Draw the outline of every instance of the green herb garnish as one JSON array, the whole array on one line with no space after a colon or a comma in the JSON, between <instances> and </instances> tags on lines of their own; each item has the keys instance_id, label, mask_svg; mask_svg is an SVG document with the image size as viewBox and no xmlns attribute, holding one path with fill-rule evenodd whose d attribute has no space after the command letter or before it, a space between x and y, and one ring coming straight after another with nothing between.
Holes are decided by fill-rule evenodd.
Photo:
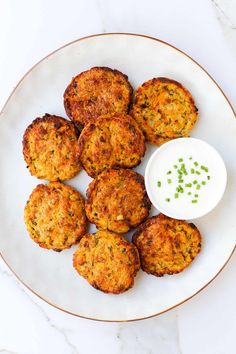
<instances>
[{"instance_id":1,"label":"green herb garnish","mask_svg":"<svg viewBox=\"0 0 236 354\"><path fill-rule=\"evenodd\" d=\"M196 174L195 178L203 173L202 171L208 172L208 167L205 166L196 161L194 161L192 156L188 156L188 160L193 160L192 164L193 164L191 168L187 168L184 162L184 158L182 157L178 158L178 162L173 165L174 170L172 169L166 171L166 175L173 175L173 178L167 178L166 182L169 184L173 184L178 176L178 186L176 187L176 191L173 195L173 198L177 199L180 198L180 194L187 193L188 197L189 196L193 195L194 199L190 199L193 204L198 202L199 195L197 191L201 189L201 186L207 185L207 182L203 180L204 181L199 181L196 179L191 182L185 181L185 176L189 174ZM157 181L157 186L160 188L162 184L161 180ZM195 186L196 191L194 195L194 191L190 189ZM172 198L166 198L165 201L170 202ZM210 180L211 176L207 175L207 180ZM184 190L183 186L187 188L189 190Z\"/></svg>"},{"instance_id":2,"label":"green herb garnish","mask_svg":"<svg viewBox=\"0 0 236 354\"><path fill-rule=\"evenodd\" d=\"M208 168L205 166L201 165L201 169L205 171L206 172L208 172Z\"/></svg>"}]
</instances>

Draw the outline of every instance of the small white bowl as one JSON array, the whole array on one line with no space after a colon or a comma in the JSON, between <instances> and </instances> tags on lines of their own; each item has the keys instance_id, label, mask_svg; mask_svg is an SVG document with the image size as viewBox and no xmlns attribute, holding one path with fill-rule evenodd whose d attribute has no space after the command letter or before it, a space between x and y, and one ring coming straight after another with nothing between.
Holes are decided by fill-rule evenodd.
<instances>
[{"instance_id":1,"label":"small white bowl","mask_svg":"<svg viewBox=\"0 0 236 354\"><path fill-rule=\"evenodd\" d=\"M161 212L166 215L177 219L186 220L198 218L210 212L220 201L223 196L226 187L227 179L227 172L224 162L218 152L211 146L207 143L201 140L193 138L179 138L170 141L158 148L151 156L147 164L145 172L145 184L148 195L153 205Z\"/></svg>"}]
</instances>

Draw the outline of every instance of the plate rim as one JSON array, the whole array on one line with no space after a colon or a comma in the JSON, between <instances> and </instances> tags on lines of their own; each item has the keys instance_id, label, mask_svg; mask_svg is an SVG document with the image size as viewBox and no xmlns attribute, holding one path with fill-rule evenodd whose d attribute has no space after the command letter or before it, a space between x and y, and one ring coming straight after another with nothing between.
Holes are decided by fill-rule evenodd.
<instances>
[{"instance_id":1,"label":"plate rim","mask_svg":"<svg viewBox=\"0 0 236 354\"><path fill-rule=\"evenodd\" d=\"M171 44L163 40L148 35L125 32L110 32L106 33L99 33L86 36L78 38L63 45L48 54L33 65L21 78L11 92L4 104L0 112L0 118L1 118L7 106L15 92L20 85L29 74L42 62L60 50L73 44L82 41L92 38L106 36L113 36L119 35L139 37L149 39L157 42L162 43L174 49L179 52L183 55L188 58L204 71L211 80L215 84L222 94L226 100L232 111L235 118L236 118L236 113L230 101L224 92L219 85L203 66L202 66L194 59L189 55L182 50ZM155 313L155 314L138 318L123 320L111 320L94 318L81 315L62 308L46 299L40 295L22 280L17 274L11 267L4 258L2 252L0 252L0 256L3 261L13 274L19 282L21 284L28 290L35 295L41 300L45 302L55 308L63 312L74 316L80 318L98 322L112 323L116 323L131 322L139 321L156 317L177 307L183 304L191 299L206 288L210 283L214 281L216 277L220 274L227 265L230 260L236 249L236 243L226 261L216 274L205 284L197 291L182 301L160 312Z\"/></svg>"}]
</instances>

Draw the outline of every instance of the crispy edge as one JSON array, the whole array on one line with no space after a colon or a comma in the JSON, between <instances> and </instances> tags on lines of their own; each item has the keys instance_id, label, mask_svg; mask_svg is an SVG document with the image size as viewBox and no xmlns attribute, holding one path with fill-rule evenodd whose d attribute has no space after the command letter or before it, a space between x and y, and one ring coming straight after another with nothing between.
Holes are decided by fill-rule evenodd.
<instances>
[{"instance_id":1,"label":"crispy edge","mask_svg":"<svg viewBox=\"0 0 236 354\"><path fill-rule=\"evenodd\" d=\"M96 234L97 233L104 232L111 234L117 239L121 240L127 244L124 246L123 244L122 248L124 247L129 247L134 259L133 268L134 266L134 272L132 275L132 280L131 285L123 290L117 291L111 291L105 290L97 283L95 281L91 283L89 282L87 277L81 275L76 266L77 260L77 252L78 250L75 251L73 255L73 266L80 276L81 276L93 287L97 290L101 291L104 293L117 295L125 292L132 288L134 285L134 279L136 276L139 270L140 270L141 264L139 253L137 248L136 245L126 239L123 235L115 233L115 232L107 230L99 230L95 233L91 234L87 234L83 236L81 240L86 238L86 239L90 240L90 237Z\"/></svg>"},{"instance_id":2,"label":"crispy edge","mask_svg":"<svg viewBox=\"0 0 236 354\"><path fill-rule=\"evenodd\" d=\"M140 174L134 171L126 169L109 169L104 171L93 180L89 185L86 192L85 209L88 220L92 223L95 224L98 229L99 229L99 224L95 222L94 221L90 215L92 210L93 200L92 195L94 191L97 187L99 183L104 176L104 174L106 178L110 173L111 176L118 171L120 173L129 177L130 178L134 178L136 182L140 185L143 191L143 203L146 210L146 216L141 222L134 224L136 225L131 225L125 220L128 227L131 229L135 228L147 219L152 205L147 193L145 186L144 179L144 177ZM108 229L107 228L108 231L113 232L115 232L109 229Z\"/></svg>"},{"instance_id":3,"label":"crispy edge","mask_svg":"<svg viewBox=\"0 0 236 354\"><path fill-rule=\"evenodd\" d=\"M138 103L137 102L136 94L141 95L143 94L140 91L144 88L148 87L152 85L158 84L159 82L161 83L174 84L178 87L183 90L186 95L189 99L192 107L193 108L193 112L197 113L198 112L198 108L196 107L195 102L192 95L189 90L184 87L181 83L175 80L164 77L157 77L159 78L154 78L149 80L145 82L140 86L138 88L135 93L134 104L134 105Z\"/></svg>"},{"instance_id":4,"label":"crispy edge","mask_svg":"<svg viewBox=\"0 0 236 354\"><path fill-rule=\"evenodd\" d=\"M116 69L112 69L108 67L103 66L99 67L100 66L96 66L84 71L72 78L71 82L70 83L65 90L63 97L65 111L68 117L74 122L73 117L72 110L70 106L67 101L67 95L70 96L70 92L73 91L74 87L74 82L89 72L93 71L102 70L105 72L111 72L118 76L121 76L127 84L127 88L129 89L129 103L127 104L127 108L126 113L128 113L132 104L133 92L133 88L130 83L127 75L123 73ZM77 128L81 131L85 125L80 122L76 122Z\"/></svg>"},{"instance_id":5,"label":"crispy edge","mask_svg":"<svg viewBox=\"0 0 236 354\"><path fill-rule=\"evenodd\" d=\"M137 101L138 101L138 96L142 96L143 94L141 91L147 87L151 85L153 85L153 86L157 83L162 82L160 83L174 84L178 87L182 89L187 97L189 98L190 104L192 106L192 110L196 115L196 119L194 123L195 124L199 118L198 109L195 104L195 102L192 95L182 84L175 80L164 77L157 77L159 78L154 78L149 80L145 82L140 86L138 88L135 93L134 97L134 101L130 111L130 115L134 117L135 120L135 115L134 111L135 105L139 105ZM158 146L164 144L164 143L177 138L171 138L166 136L162 136L153 134L153 136L147 137L147 133L143 132L145 137L147 141Z\"/></svg>"},{"instance_id":6,"label":"crispy edge","mask_svg":"<svg viewBox=\"0 0 236 354\"><path fill-rule=\"evenodd\" d=\"M85 200L83 196L73 187L66 185L61 182L57 181L49 182L49 184L47 185L41 183L36 186L31 193L25 205L24 210L24 219L25 225L30 237L34 242L38 244L39 247L49 250L52 250L56 252L60 252L66 249L68 249L77 244L84 236L87 230L88 222L88 221L85 210ZM28 227L28 222L26 222L25 213L29 202L33 194L40 192L46 188L51 188L51 187L55 188L54 184L59 185L60 190L61 189L65 187L66 190L73 190L73 193L77 195L79 198L82 205L83 215L83 222L81 223L81 227L83 231L83 232L80 236L75 239L75 241L66 247L60 249L51 247L52 248L48 248L45 242L38 242L37 238L32 238L30 230L32 229Z\"/></svg>"},{"instance_id":7,"label":"crispy edge","mask_svg":"<svg viewBox=\"0 0 236 354\"><path fill-rule=\"evenodd\" d=\"M103 115L85 125L83 130L80 135L78 142L79 147L78 150L79 159L81 164L89 176L93 178L100 174L93 173L92 171L88 170L86 165L81 161L81 157L83 153L84 147L86 143L92 136L95 129L103 123L106 123L109 119L110 121L115 120L119 121L121 125L128 125L132 124L140 135L142 140L141 142L138 142L138 144L142 144L143 150L142 148L142 153L138 162L136 165L132 166L132 168L138 166L141 162L142 158L145 154L146 150L145 139L144 135L141 129L138 124L133 117L127 114L123 113L115 113L113 114ZM111 168L118 169L127 168L126 164L119 164L109 167ZM124 116L126 117L124 120Z\"/></svg>"},{"instance_id":8,"label":"crispy edge","mask_svg":"<svg viewBox=\"0 0 236 354\"><path fill-rule=\"evenodd\" d=\"M54 115L48 114L50 113L45 113L44 117L39 117L35 118L32 122L26 129L24 133L22 142L24 159L27 165L28 169L31 162L31 160L30 151L28 141L28 137L35 126L37 126L39 123L46 122L58 124L58 129L62 125L68 124L74 131L77 138L78 140L80 133L77 127L74 123L74 122L68 120L62 117ZM81 164L78 156L78 161L79 169L74 176L73 176L69 178L73 178L81 169ZM29 170L32 176L37 176L32 174L30 170Z\"/></svg>"},{"instance_id":9,"label":"crispy edge","mask_svg":"<svg viewBox=\"0 0 236 354\"><path fill-rule=\"evenodd\" d=\"M168 220L168 219L172 220L173 219L161 213L148 219L138 227L132 237L132 241L136 246L138 250L139 250L136 242L141 233L147 229L151 225L156 223L156 220L160 220L161 222L164 220ZM177 271L172 271L168 270L164 272L152 272L147 269L143 262L143 260L141 255L139 252L141 265L142 270L148 274L151 274L158 277L161 277L165 275L170 275L177 274L181 272L188 267L191 263L191 262L187 264L181 268ZM193 261L197 255L198 254L200 253L201 249L201 243L202 239L200 231L198 229L194 223L189 223L185 221L181 222L187 223L190 227L196 231L197 231L199 238L199 246L197 250L197 254L196 255L192 260ZM182 220L174 219L173 220L180 221Z\"/></svg>"}]
</instances>

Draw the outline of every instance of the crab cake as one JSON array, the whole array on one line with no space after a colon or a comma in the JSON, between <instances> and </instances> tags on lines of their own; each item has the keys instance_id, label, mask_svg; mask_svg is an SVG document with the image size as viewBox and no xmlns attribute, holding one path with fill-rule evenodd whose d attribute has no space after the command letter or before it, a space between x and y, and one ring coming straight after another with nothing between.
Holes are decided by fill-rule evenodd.
<instances>
[{"instance_id":1,"label":"crab cake","mask_svg":"<svg viewBox=\"0 0 236 354\"><path fill-rule=\"evenodd\" d=\"M98 116L115 112L123 113L127 113L131 102L133 91L127 76L117 70L113 70L106 67L94 67L89 70L85 71L74 77L69 85L66 89L64 95L64 104L67 115L73 120L83 127L86 124L92 119L97 118Z\"/></svg>"},{"instance_id":2,"label":"crab cake","mask_svg":"<svg viewBox=\"0 0 236 354\"><path fill-rule=\"evenodd\" d=\"M88 234L83 237L80 242L77 251L74 253L73 262L74 267L78 272L82 276L95 288L107 293L119 294L126 291L134 285L134 278L140 268L140 264L139 255L136 247L121 235L107 231L98 231L94 234Z\"/></svg>"},{"instance_id":3,"label":"crab cake","mask_svg":"<svg viewBox=\"0 0 236 354\"><path fill-rule=\"evenodd\" d=\"M111 169L103 172L94 179L90 184L87 190L87 200L85 203L85 207L87 218L100 229L104 230L108 230L119 233L124 233L137 226L148 217L151 206L151 203L147 195L143 177L139 174L130 170L121 169L119 170Z\"/></svg>"},{"instance_id":4,"label":"crab cake","mask_svg":"<svg viewBox=\"0 0 236 354\"><path fill-rule=\"evenodd\" d=\"M171 139L182 137L188 137L193 127L197 120L198 112L190 92L179 83L173 80L165 78L155 78L148 81L138 88L135 94L135 100L132 108L131 113L142 129L148 141L158 146Z\"/></svg>"},{"instance_id":5,"label":"crab cake","mask_svg":"<svg viewBox=\"0 0 236 354\"><path fill-rule=\"evenodd\" d=\"M24 134L23 141L23 155L31 174L36 177L41 179L45 179L50 181L65 180L72 178L79 172L81 168L78 156L78 132L73 123L63 118L53 115L47 114L42 118L37 118L29 125Z\"/></svg>"},{"instance_id":6,"label":"crab cake","mask_svg":"<svg viewBox=\"0 0 236 354\"><path fill-rule=\"evenodd\" d=\"M142 132L135 120L129 115L118 113L98 117L94 122L88 123L82 131L79 140L79 157L82 164L87 173L92 177L94 177L106 169L116 167L131 168L136 166L140 163L145 151L145 140Z\"/></svg>"},{"instance_id":7,"label":"crab cake","mask_svg":"<svg viewBox=\"0 0 236 354\"><path fill-rule=\"evenodd\" d=\"M201 237L200 233L194 224L183 221L170 218L162 214L160 214L149 219L139 227L133 236L133 242L138 249L141 261L141 266L144 271L155 276L162 276L166 274L174 274L183 271L193 260L201 250Z\"/></svg>"},{"instance_id":8,"label":"crab cake","mask_svg":"<svg viewBox=\"0 0 236 354\"><path fill-rule=\"evenodd\" d=\"M24 212L24 221L31 238L41 247L58 251L69 248L74 244L76 244L86 232L87 226L87 221L84 206L84 200L78 191L71 187L59 182L52 182L47 185L40 184L34 189L27 202Z\"/></svg>"}]
</instances>

